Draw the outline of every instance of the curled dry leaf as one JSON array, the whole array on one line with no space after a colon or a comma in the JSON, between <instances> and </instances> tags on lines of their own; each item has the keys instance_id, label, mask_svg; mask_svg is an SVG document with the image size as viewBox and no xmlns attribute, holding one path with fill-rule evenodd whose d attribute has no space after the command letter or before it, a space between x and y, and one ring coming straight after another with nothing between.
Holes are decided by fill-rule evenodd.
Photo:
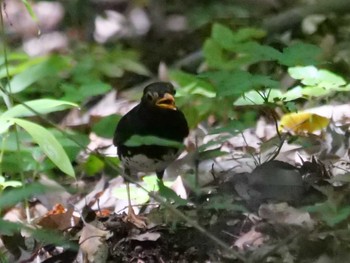
<instances>
[{"instance_id":1,"label":"curled dry leaf","mask_svg":"<svg viewBox=\"0 0 350 263\"><path fill-rule=\"evenodd\" d=\"M105 241L108 236L110 232L105 230L100 229L94 225L86 223L82 230L81 235L79 240L80 248L87 258L88 262L95 262L102 263L106 261L108 254L108 249L107 245Z\"/></svg>"},{"instance_id":2,"label":"curled dry leaf","mask_svg":"<svg viewBox=\"0 0 350 263\"><path fill-rule=\"evenodd\" d=\"M245 233L236 240L234 244L238 249L243 250L249 248L249 249L257 247L263 244L265 238L261 232L257 232L255 229L255 227L253 227L249 232Z\"/></svg>"},{"instance_id":3,"label":"curled dry leaf","mask_svg":"<svg viewBox=\"0 0 350 263\"><path fill-rule=\"evenodd\" d=\"M70 209L65 209L63 205L59 204L57 204L54 208L41 218L39 220L37 224L45 228L52 229L60 230L63 231L69 229L78 224L79 220L79 218L73 215L74 209L73 207L69 208Z\"/></svg>"},{"instance_id":4,"label":"curled dry leaf","mask_svg":"<svg viewBox=\"0 0 350 263\"><path fill-rule=\"evenodd\" d=\"M280 203L278 204L262 204L259 209L258 213L261 218L277 223L282 224L286 224L297 225L305 227L309 229L312 229L315 223L311 218L309 213L307 212L296 209L290 206L286 203Z\"/></svg>"},{"instance_id":5,"label":"curled dry leaf","mask_svg":"<svg viewBox=\"0 0 350 263\"><path fill-rule=\"evenodd\" d=\"M331 171L332 178L330 180L333 186L338 187L350 182L350 163L348 160L342 159L338 161L334 163L333 163Z\"/></svg>"}]
</instances>

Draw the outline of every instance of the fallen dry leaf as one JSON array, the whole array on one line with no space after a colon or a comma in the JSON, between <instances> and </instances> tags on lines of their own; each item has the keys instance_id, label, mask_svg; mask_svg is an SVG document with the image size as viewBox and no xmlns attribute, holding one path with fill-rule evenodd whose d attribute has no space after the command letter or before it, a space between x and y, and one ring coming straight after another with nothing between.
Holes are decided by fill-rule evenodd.
<instances>
[{"instance_id":1,"label":"fallen dry leaf","mask_svg":"<svg viewBox=\"0 0 350 263\"><path fill-rule=\"evenodd\" d=\"M255 229L255 227L253 227L250 231L244 234L237 239L234 244L237 248L241 250L245 250L246 248L250 248L257 247L263 244L265 238L261 232L257 232Z\"/></svg>"},{"instance_id":2,"label":"fallen dry leaf","mask_svg":"<svg viewBox=\"0 0 350 263\"><path fill-rule=\"evenodd\" d=\"M138 235L134 235L130 237L130 240L147 241L156 241L160 238L161 234L157 232L147 232Z\"/></svg>"},{"instance_id":3,"label":"fallen dry leaf","mask_svg":"<svg viewBox=\"0 0 350 263\"><path fill-rule=\"evenodd\" d=\"M261 218L277 223L284 224L289 224L303 226L309 228L307 229L312 229L315 223L311 218L309 212L302 211L290 206L286 203L281 203L277 204L262 204L259 209L258 213Z\"/></svg>"},{"instance_id":4,"label":"fallen dry leaf","mask_svg":"<svg viewBox=\"0 0 350 263\"><path fill-rule=\"evenodd\" d=\"M63 231L71 228L78 224L79 220L79 218L73 215L74 209L73 207L66 209L60 204L57 204L54 208L54 209L48 212L44 217L40 218L37 224L45 228L52 229L60 230Z\"/></svg>"},{"instance_id":5,"label":"fallen dry leaf","mask_svg":"<svg viewBox=\"0 0 350 263\"><path fill-rule=\"evenodd\" d=\"M88 262L101 263L106 262L108 254L108 247L105 241L110 232L99 228L91 224L87 223L83 227L79 241L80 245L80 248L87 258Z\"/></svg>"}]
</instances>

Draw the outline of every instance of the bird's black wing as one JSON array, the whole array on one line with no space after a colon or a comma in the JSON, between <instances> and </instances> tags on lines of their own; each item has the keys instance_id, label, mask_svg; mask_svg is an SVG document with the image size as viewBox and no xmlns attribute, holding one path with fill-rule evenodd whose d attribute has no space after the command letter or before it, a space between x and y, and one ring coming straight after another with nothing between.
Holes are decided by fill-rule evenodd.
<instances>
[{"instance_id":1,"label":"bird's black wing","mask_svg":"<svg viewBox=\"0 0 350 263\"><path fill-rule=\"evenodd\" d=\"M118 146L123 145L134 133L135 135L135 131L137 128L136 126L138 122L137 118L134 117L137 116L139 105L138 105L121 118L116 127L113 139L113 144L118 147Z\"/></svg>"}]
</instances>

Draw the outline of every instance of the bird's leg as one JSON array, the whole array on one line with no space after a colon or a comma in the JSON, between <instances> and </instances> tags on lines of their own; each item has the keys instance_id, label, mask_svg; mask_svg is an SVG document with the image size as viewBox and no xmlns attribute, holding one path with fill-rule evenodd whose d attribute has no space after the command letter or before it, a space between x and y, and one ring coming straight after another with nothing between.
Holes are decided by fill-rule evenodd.
<instances>
[{"instance_id":1,"label":"bird's leg","mask_svg":"<svg viewBox=\"0 0 350 263\"><path fill-rule=\"evenodd\" d=\"M162 180L164 174L164 170L162 171L160 171L156 172L156 173L158 180Z\"/></svg>"},{"instance_id":2,"label":"bird's leg","mask_svg":"<svg viewBox=\"0 0 350 263\"><path fill-rule=\"evenodd\" d=\"M142 216L138 215L136 215L134 211L131 202L130 187L130 183L126 178L126 186L128 201L128 212L125 220L133 224L139 228L146 228L147 224L146 223L146 218Z\"/></svg>"},{"instance_id":3,"label":"bird's leg","mask_svg":"<svg viewBox=\"0 0 350 263\"><path fill-rule=\"evenodd\" d=\"M157 181L158 189L162 189L160 188L164 186L163 180L164 170L160 171L157 171L156 173L157 177Z\"/></svg>"}]
</instances>

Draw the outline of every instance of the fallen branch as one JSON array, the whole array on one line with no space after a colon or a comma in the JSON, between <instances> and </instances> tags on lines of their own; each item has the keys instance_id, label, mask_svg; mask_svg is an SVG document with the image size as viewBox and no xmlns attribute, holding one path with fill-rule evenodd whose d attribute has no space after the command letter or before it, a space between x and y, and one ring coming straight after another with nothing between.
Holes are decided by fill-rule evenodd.
<instances>
[{"instance_id":1,"label":"fallen branch","mask_svg":"<svg viewBox=\"0 0 350 263\"><path fill-rule=\"evenodd\" d=\"M326 14L334 12L339 14L349 12L350 10L350 4L349 0L335 0L331 1L327 0L322 0L312 5L305 6L299 6L281 13L276 16L271 17L266 19L263 23L263 27L270 33L277 33L294 27L300 23L302 19L311 14Z\"/></svg>"}]
</instances>

